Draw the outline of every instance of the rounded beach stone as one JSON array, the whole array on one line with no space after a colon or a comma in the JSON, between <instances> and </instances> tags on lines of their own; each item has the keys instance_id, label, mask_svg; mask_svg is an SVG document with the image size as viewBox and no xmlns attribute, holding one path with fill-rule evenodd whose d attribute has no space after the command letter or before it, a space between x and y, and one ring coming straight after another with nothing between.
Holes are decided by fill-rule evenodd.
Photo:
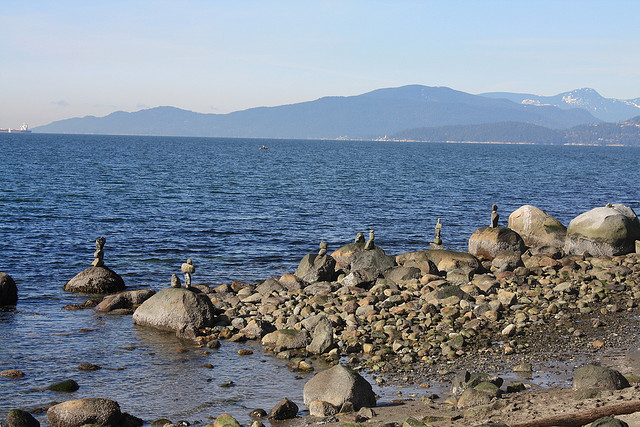
<instances>
[{"instance_id":1,"label":"rounded beach stone","mask_svg":"<svg viewBox=\"0 0 640 427\"><path fill-rule=\"evenodd\" d=\"M567 229L564 225L541 209L530 205L524 205L516 210L509 216L508 227L518 233L522 238L525 244L530 247L549 246L563 248Z\"/></svg>"},{"instance_id":2,"label":"rounded beach stone","mask_svg":"<svg viewBox=\"0 0 640 427\"><path fill-rule=\"evenodd\" d=\"M564 249L567 254L576 254L581 255L587 252L593 256L615 256L635 252L635 241L640 239L640 223L633 209L621 204L616 204L595 208L582 214L573 219L569 224L565 241Z\"/></svg>"},{"instance_id":3,"label":"rounded beach stone","mask_svg":"<svg viewBox=\"0 0 640 427\"><path fill-rule=\"evenodd\" d=\"M2 425L6 427L39 427L40 425L36 418L29 413L25 411L18 409L14 409L9 411Z\"/></svg>"},{"instance_id":4,"label":"rounded beach stone","mask_svg":"<svg viewBox=\"0 0 640 427\"><path fill-rule=\"evenodd\" d=\"M16 305L18 297L17 292L17 287L14 280L7 273L0 272L0 306L11 306Z\"/></svg>"},{"instance_id":5,"label":"rounded beach stone","mask_svg":"<svg viewBox=\"0 0 640 427\"><path fill-rule=\"evenodd\" d=\"M79 386L77 382L71 379L69 379L50 385L47 389L52 391L69 392L73 392L78 390Z\"/></svg>"},{"instance_id":6,"label":"rounded beach stone","mask_svg":"<svg viewBox=\"0 0 640 427\"><path fill-rule=\"evenodd\" d=\"M610 390L619 390L630 386L627 380L619 371L601 366L588 364L580 367L574 372L573 387L574 390L579 390L595 388Z\"/></svg>"},{"instance_id":7,"label":"rounded beach stone","mask_svg":"<svg viewBox=\"0 0 640 427\"><path fill-rule=\"evenodd\" d=\"M119 425L122 417L119 404L112 400L101 398L84 398L63 402L49 408L47 412L47 417L52 427L78 427L87 424L96 424L115 427Z\"/></svg>"},{"instance_id":8,"label":"rounded beach stone","mask_svg":"<svg viewBox=\"0 0 640 427\"><path fill-rule=\"evenodd\" d=\"M295 418L299 409L297 405L294 402L287 398L285 398L274 406L267 417L271 420L275 420L277 421L290 419Z\"/></svg>"},{"instance_id":9,"label":"rounded beach stone","mask_svg":"<svg viewBox=\"0 0 640 427\"><path fill-rule=\"evenodd\" d=\"M125 289L125 284L122 278L116 273L107 267L91 267L81 272L64 285L63 290L70 292L79 292L93 294L104 294L118 292Z\"/></svg>"},{"instance_id":10,"label":"rounded beach stone","mask_svg":"<svg viewBox=\"0 0 640 427\"><path fill-rule=\"evenodd\" d=\"M376 402L375 395L370 384L361 376L356 372L342 365L337 365L317 374L305 384L303 391L303 396L304 402L307 407L314 401L322 401L327 402L336 407L341 407L346 402L351 402L356 411L363 407L376 407Z\"/></svg>"},{"instance_id":11,"label":"rounded beach stone","mask_svg":"<svg viewBox=\"0 0 640 427\"><path fill-rule=\"evenodd\" d=\"M240 427L240 425L236 419L230 415L228 414L223 414L219 416L218 416L214 422L213 426L216 427Z\"/></svg>"}]
</instances>

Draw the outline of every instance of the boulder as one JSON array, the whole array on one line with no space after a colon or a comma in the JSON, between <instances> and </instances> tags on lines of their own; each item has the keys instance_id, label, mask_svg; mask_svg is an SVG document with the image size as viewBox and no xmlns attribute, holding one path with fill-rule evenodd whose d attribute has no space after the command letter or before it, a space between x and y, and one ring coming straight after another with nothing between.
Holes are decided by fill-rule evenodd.
<instances>
[{"instance_id":1,"label":"boulder","mask_svg":"<svg viewBox=\"0 0 640 427\"><path fill-rule=\"evenodd\" d=\"M629 424L621 420L615 418L611 416L606 416L596 420L588 426L591 427L629 427Z\"/></svg>"},{"instance_id":2,"label":"boulder","mask_svg":"<svg viewBox=\"0 0 640 427\"><path fill-rule=\"evenodd\" d=\"M275 327L271 323L261 320L251 319L246 326L242 329L240 331L246 338L251 340L255 339L259 339L263 337L267 334L271 332L275 331Z\"/></svg>"},{"instance_id":3,"label":"boulder","mask_svg":"<svg viewBox=\"0 0 640 427\"><path fill-rule=\"evenodd\" d=\"M616 204L595 208L578 216L569 222L564 248L566 254L576 254L580 255L587 252L596 257L621 255L635 252L635 241L640 239L640 223L635 213L631 208L621 204Z\"/></svg>"},{"instance_id":4,"label":"boulder","mask_svg":"<svg viewBox=\"0 0 640 427\"><path fill-rule=\"evenodd\" d=\"M414 267L420 269L422 275L431 274L439 275L439 271L436 265L429 257L429 251L419 251L415 252L397 255L395 259L397 266Z\"/></svg>"},{"instance_id":5,"label":"boulder","mask_svg":"<svg viewBox=\"0 0 640 427\"><path fill-rule=\"evenodd\" d=\"M0 306L11 306L16 305L18 299L17 292L17 287L14 280L7 273L0 272Z\"/></svg>"},{"instance_id":6,"label":"boulder","mask_svg":"<svg viewBox=\"0 0 640 427\"><path fill-rule=\"evenodd\" d=\"M64 380L53 384L47 387L47 389L53 391L66 392L68 393L78 391L79 387L78 383L75 380L70 379Z\"/></svg>"},{"instance_id":7,"label":"boulder","mask_svg":"<svg viewBox=\"0 0 640 427\"><path fill-rule=\"evenodd\" d=\"M2 425L6 427L40 427L39 421L29 413L25 411L17 409L14 409L9 411Z\"/></svg>"},{"instance_id":8,"label":"boulder","mask_svg":"<svg viewBox=\"0 0 640 427\"><path fill-rule=\"evenodd\" d=\"M269 420L277 421L291 419L296 417L299 408L295 403L287 398L285 398L274 406L270 412L268 416Z\"/></svg>"},{"instance_id":9,"label":"boulder","mask_svg":"<svg viewBox=\"0 0 640 427\"><path fill-rule=\"evenodd\" d=\"M307 330L285 329L277 330L266 335L262 338L261 343L263 346L273 348L278 348L282 350L304 348L309 344L309 336Z\"/></svg>"},{"instance_id":10,"label":"boulder","mask_svg":"<svg viewBox=\"0 0 640 427\"><path fill-rule=\"evenodd\" d=\"M298 291L302 289L308 285L308 283L301 279L295 276L294 274L287 273L280 277L279 282L287 291L292 292Z\"/></svg>"},{"instance_id":11,"label":"boulder","mask_svg":"<svg viewBox=\"0 0 640 427\"><path fill-rule=\"evenodd\" d=\"M198 329L213 325L215 309L209 298L204 294L184 288L167 288L160 291L142 303L133 314L134 323L159 329L178 332L191 331L194 335Z\"/></svg>"},{"instance_id":12,"label":"boulder","mask_svg":"<svg viewBox=\"0 0 640 427\"><path fill-rule=\"evenodd\" d=\"M335 259L329 255L320 256L316 254L307 254L301 261L294 275L306 282L310 283L326 281L330 281L334 280L336 263Z\"/></svg>"},{"instance_id":13,"label":"boulder","mask_svg":"<svg viewBox=\"0 0 640 427\"><path fill-rule=\"evenodd\" d=\"M51 427L79 427L88 424L96 424L115 427L119 426L122 418L122 414L118 403L112 400L100 398L85 398L60 403L49 408L47 412L47 417Z\"/></svg>"},{"instance_id":14,"label":"boulder","mask_svg":"<svg viewBox=\"0 0 640 427\"><path fill-rule=\"evenodd\" d=\"M107 296L100 302L96 308L97 311L103 312L107 312L118 309L133 309L155 294L155 291L151 289L143 289L141 290L127 291Z\"/></svg>"},{"instance_id":15,"label":"boulder","mask_svg":"<svg viewBox=\"0 0 640 427\"><path fill-rule=\"evenodd\" d=\"M430 250L425 252L429 260L432 261L440 272L448 272L449 270L456 269L470 270L474 273L479 273L483 271L482 263L474 256L468 253L448 250Z\"/></svg>"},{"instance_id":16,"label":"boulder","mask_svg":"<svg viewBox=\"0 0 640 427\"><path fill-rule=\"evenodd\" d=\"M369 270L365 269L353 270L340 281L343 286L347 286L351 287L355 286L364 289L368 289L372 287L376 281L376 274Z\"/></svg>"},{"instance_id":17,"label":"boulder","mask_svg":"<svg viewBox=\"0 0 640 427\"><path fill-rule=\"evenodd\" d=\"M235 418L228 414L223 414L219 416L218 416L214 422L213 427L241 427L241 426Z\"/></svg>"},{"instance_id":18,"label":"boulder","mask_svg":"<svg viewBox=\"0 0 640 427\"><path fill-rule=\"evenodd\" d=\"M506 251L500 253L492 260L491 265L491 271L495 274L507 271L513 271L519 267L524 267L524 264L521 258L521 254L516 252Z\"/></svg>"},{"instance_id":19,"label":"boulder","mask_svg":"<svg viewBox=\"0 0 640 427\"><path fill-rule=\"evenodd\" d=\"M524 205L516 210L509 216L508 227L518 233L522 238L525 244L530 247L549 246L560 248L564 246L564 241L566 236L567 228L556 219L539 208L529 205Z\"/></svg>"},{"instance_id":20,"label":"boulder","mask_svg":"<svg viewBox=\"0 0 640 427\"><path fill-rule=\"evenodd\" d=\"M358 252L364 251L365 243L354 243L348 244L338 249L331 253L331 257L339 264L344 265L348 265L353 255Z\"/></svg>"},{"instance_id":21,"label":"boulder","mask_svg":"<svg viewBox=\"0 0 640 427\"><path fill-rule=\"evenodd\" d=\"M96 267L92 266L78 274L63 286L63 290L70 292L79 292L93 294L104 294L118 292L125 289L125 284L122 278L116 273L106 266Z\"/></svg>"},{"instance_id":22,"label":"boulder","mask_svg":"<svg viewBox=\"0 0 640 427\"><path fill-rule=\"evenodd\" d=\"M385 273L385 278L392 280L395 282L401 282L412 279L418 279L422 276L422 272L420 268L413 266L396 266L391 269Z\"/></svg>"},{"instance_id":23,"label":"boulder","mask_svg":"<svg viewBox=\"0 0 640 427\"><path fill-rule=\"evenodd\" d=\"M526 249L524 242L518 233L506 227L484 227L475 231L470 238L468 243L469 253L477 257L492 260L499 254L506 251L518 253L520 255L524 253Z\"/></svg>"},{"instance_id":24,"label":"boulder","mask_svg":"<svg viewBox=\"0 0 640 427\"><path fill-rule=\"evenodd\" d=\"M610 390L618 390L629 387L629 382L619 371L601 366L588 364L580 367L574 372L573 385L574 390L594 389L594 388Z\"/></svg>"},{"instance_id":25,"label":"boulder","mask_svg":"<svg viewBox=\"0 0 640 427\"><path fill-rule=\"evenodd\" d=\"M333 347L334 342L333 337L334 330L331 322L324 317L321 317L313 329L312 336L312 342L307 346L307 350L311 353L316 354L322 354Z\"/></svg>"},{"instance_id":26,"label":"boulder","mask_svg":"<svg viewBox=\"0 0 640 427\"><path fill-rule=\"evenodd\" d=\"M376 246L372 249L354 253L350 260L350 266L351 270L367 269L374 272L378 276L383 274L388 270L395 266L395 257L386 255L386 254L382 248Z\"/></svg>"},{"instance_id":27,"label":"boulder","mask_svg":"<svg viewBox=\"0 0 640 427\"><path fill-rule=\"evenodd\" d=\"M303 391L303 396L304 402L307 407L314 401L324 401L336 407L341 408L344 403L349 402L353 405L354 409L358 410L363 407L376 407L376 402L375 395L370 384L361 376L356 372L342 365L336 365L331 368L318 373L305 384Z\"/></svg>"},{"instance_id":28,"label":"boulder","mask_svg":"<svg viewBox=\"0 0 640 427\"><path fill-rule=\"evenodd\" d=\"M339 409L333 405L327 402L321 401L311 401L308 406L310 416L319 417L325 417L332 416L338 413Z\"/></svg>"},{"instance_id":29,"label":"boulder","mask_svg":"<svg viewBox=\"0 0 640 427\"><path fill-rule=\"evenodd\" d=\"M255 291L262 296L269 296L274 292L278 293L286 288L282 285L278 280L274 278L270 278L265 281L256 287Z\"/></svg>"}]
</instances>

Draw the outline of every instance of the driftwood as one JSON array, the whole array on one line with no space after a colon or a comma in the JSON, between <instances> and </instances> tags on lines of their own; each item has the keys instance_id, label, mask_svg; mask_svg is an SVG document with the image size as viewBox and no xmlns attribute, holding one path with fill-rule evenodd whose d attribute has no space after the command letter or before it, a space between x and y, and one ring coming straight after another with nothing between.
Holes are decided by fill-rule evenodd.
<instances>
[{"instance_id":1,"label":"driftwood","mask_svg":"<svg viewBox=\"0 0 640 427\"><path fill-rule=\"evenodd\" d=\"M513 424L510 427L550 427L554 426L569 427L581 427L603 417L635 413L640 411L640 401L625 402L620 404L604 406L592 409L584 412L559 415L521 423Z\"/></svg>"}]
</instances>

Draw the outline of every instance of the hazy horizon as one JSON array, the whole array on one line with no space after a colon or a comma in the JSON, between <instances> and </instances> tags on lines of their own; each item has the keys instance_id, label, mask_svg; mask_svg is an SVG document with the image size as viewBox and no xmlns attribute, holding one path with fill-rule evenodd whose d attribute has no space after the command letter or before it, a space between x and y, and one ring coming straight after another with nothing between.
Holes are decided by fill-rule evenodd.
<instances>
[{"instance_id":1,"label":"hazy horizon","mask_svg":"<svg viewBox=\"0 0 640 427\"><path fill-rule=\"evenodd\" d=\"M0 12L0 54L4 59L0 74L4 102L0 106L0 127L16 127L25 121L32 127L71 117L104 116L116 111L135 111L164 105L201 113L226 113L261 106L272 106L310 101L326 96L351 96L382 88L418 84L428 86L443 86L474 94L489 92L519 92L548 96L589 86L608 98L627 99L640 97L640 57L634 54L640 46L636 18L640 13L640 3L621 1L542 1L529 4L508 1L398 2L363 1L343 2L282 1L233 3L218 1L117 1L106 3L67 1L51 3L40 0L26 2L8 0Z\"/></svg>"}]
</instances>

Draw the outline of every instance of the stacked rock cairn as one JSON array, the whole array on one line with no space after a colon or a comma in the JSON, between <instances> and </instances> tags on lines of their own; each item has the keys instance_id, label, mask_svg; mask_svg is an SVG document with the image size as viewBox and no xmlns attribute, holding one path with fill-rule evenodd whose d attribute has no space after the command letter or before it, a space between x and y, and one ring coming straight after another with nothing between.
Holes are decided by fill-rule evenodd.
<instances>
[{"instance_id":1,"label":"stacked rock cairn","mask_svg":"<svg viewBox=\"0 0 640 427\"><path fill-rule=\"evenodd\" d=\"M492 207L491 219L491 223L490 228L494 228L498 227L499 215L497 212L498 206L495 204L493 204Z\"/></svg>"},{"instance_id":2,"label":"stacked rock cairn","mask_svg":"<svg viewBox=\"0 0 640 427\"><path fill-rule=\"evenodd\" d=\"M104 252L103 249L106 242L106 238L104 237L98 237L95 242L96 246L96 250L94 253L94 259L92 263L92 266L96 267L100 267L104 266L104 262L103 260L104 256Z\"/></svg>"},{"instance_id":3,"label":"stacked rock cairn","mask_svg":"<svg viewBox=\"0 0 640 427\"><path fill-rule=\"evenodd\" d=\"M187 262L182 264L181 269L184 274L185 286L187 289L191 287L191 274L195 273L195 267L193 264L191 259L187 259Z\"/></svg>"}]
</instances>

